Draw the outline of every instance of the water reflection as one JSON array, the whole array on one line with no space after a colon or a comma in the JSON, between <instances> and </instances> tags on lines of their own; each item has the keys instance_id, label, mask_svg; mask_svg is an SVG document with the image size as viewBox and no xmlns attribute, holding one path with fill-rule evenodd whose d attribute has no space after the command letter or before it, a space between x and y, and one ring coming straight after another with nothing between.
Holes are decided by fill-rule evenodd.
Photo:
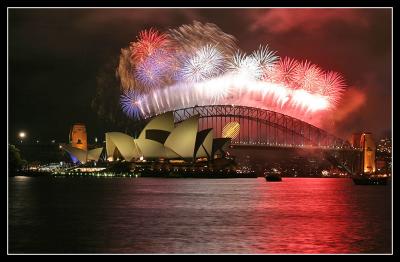
<instances>
[{"instance_id":1,"label":"water reflection","mask_svg":"<svg viewBox=\"0 0 400 262\"><path fill-rule=\"evenodd\" d=\"M130 179L126 178L100 179L71 178L61 179L35 178L24 180L17 177L10 179L10 208L9 216L10 252L123 253L375 253L390 252L391 245L390 210L390 186L355 186L350 179L318 179L284 178L283 183L266 183L264 179L158 179L148 178Z\"/></svg>"}]
</instances>

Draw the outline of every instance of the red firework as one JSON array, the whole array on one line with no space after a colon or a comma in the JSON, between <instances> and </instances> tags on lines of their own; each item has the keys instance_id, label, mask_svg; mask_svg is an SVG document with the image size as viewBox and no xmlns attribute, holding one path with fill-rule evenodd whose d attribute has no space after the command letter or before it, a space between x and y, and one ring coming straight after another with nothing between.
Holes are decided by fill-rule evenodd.
<instances>
[{"instance_id":1,"label":"red firework","mask_svg":"<svg viewBox=\"0 0 400 262\"><path fill-rule=\"evenodd\" d=\"M162 33L152 28L148 30L144 30L140 32L136 42L131 42L130 45L131 56L131 60L136 64L143 62L146 58L153 54L157 49L161 48L165 49L169 49L170 41L167 34Z\"/></svg>"},{"instance_id":2,"label":"red firework","mask_svg":"<svg viewBox=\"0 0 400 262\"><path fill-rule=\"evenodd\" d=\"M294 74L294 79L297 85L297 88L299 88L312 92L318 92L319 90L321 80L322 76L322 70L317 66L313 64L306 60L307 61L300 62L296 67Z\"/></svg>"},{"instance_id":3,"label":"red firework","mask_svg":"<svg viewBox=\"0 0 400 262\"><path fill-rule=\"evenodd\" d=\"M292 87L295 76L296 69L298 65L299 64L297 60L287 57L284 58L279 60L271 69L267 71L265 75L265 79L273 81L278 83L282 83L289 87Z\"/></svg>"},{"instance_id":4,"label":"red firework","mask_svg":"<svg viewBox=\"0 0 400 262\"><path fill-rule=\"evenodd\" d=\"M325 73L322 77L320 84L320 94L326 96L328 96L332 103L336 104L344 91L346 87L345 81L341 74L340 74L336 72L330 71Z\"/></svg>"}]
</instances>

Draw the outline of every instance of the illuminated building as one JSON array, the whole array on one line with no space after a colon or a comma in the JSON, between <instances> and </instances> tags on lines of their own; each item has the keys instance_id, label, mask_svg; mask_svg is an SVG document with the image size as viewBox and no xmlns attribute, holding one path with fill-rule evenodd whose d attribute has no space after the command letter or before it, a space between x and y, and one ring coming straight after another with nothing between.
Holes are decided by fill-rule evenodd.
<instances>
[{"instance_id":1,"label":"illuminated building","mask_svg":"<svg viewBox=\"0 0 400 262\"><path fill-rule=\"evenodd\" d=\"M388 153L390 154L392 150L392 146L391 139L389 138L385 138L380 140L377 146L377 151L380 152L384 153Z\"/></svg>"},{"instance_id":2,"label":"illuminated building","mask_svg":"<svg viewBox=\"0 0 400 262\"><path fill-rule=\"evenodd\" d=\"M375 173L376 169L375 158L375 154L376 146L371 133L364 133L361 135L360 146L361 144L363 150L362 153L362 164L363 172L368 174Z\"/></svg>"},{"instance_id":3,"label":"illuminated building","mask_svg":"<svg viewBox=\"0 0 400 262\"><path fill-rule=\"evenodd\" d=\"M198 115L189 118L176 125L174 123L173 113L169 112L158 116L152 119L144 128L136 139L120 132L112 132L106 133L106 147L107 155L109 160L122 159L126 161L147 160L180 160L191 161L202 158L209 159L213 159L218 152L223 152L223 149L231 139L229 138L214 138L212 129L198 131Z\"/></svg>"},{"instance_id":4,"label":"illuminated building","mask_svg":"<svg viewBox=\"0 0 400 262\"><path fill-rule=\"evenodd\" d=\"M377 172L390 175L391 174L392 164L392 142L390 138L383 138L385 139L381 139L377 145L376 156L376 166Z\"/></svg>"},{"instance_id":5,"label":"illuminated building","mask_svg":"<svg viewBox=\"0 0 400 262\"><path fill-rule=\"evenodd\" d=\"M102 152L103 148L96 148L88 151L87 140L87 134L85 125L81 123L78 123L73 125L70 132L69 137L70 144L61 144L59 148L68 152L73 162L75 163L79 162L83 164L89 161L98 161Z\"/></svg>"},{"instance_id":6,"label":"illuminated building","mask_svg":"<svg viewBox=\"0 0 400 262\"><path fill-rule=\"evenodd\" d=\"M87 137L86 128L84 124L80 123L77 123L72 126L69 137L69 140L72 147L78 148L82 150L87 151Z\"/></svg>"},{"instance_id":7,"label":"illuminated building","mask_svg":"<svg viewBox=\"0 0 400 262\"><path fill-rule=\"evenodd\" d=\"M213 138L213 129L207 129L198 131L198 115L189 118L175 125L172 111L158 116L152 119L144 128L136 139L126 134L118 132L109 132L105 134L107 158L110 161L116 160L135 161L160 160L172 160L191 161L204 159L205 160L213 159L217 156L223 156L225 148L231 140L231 138ZM61 145L63 149L68 152L75 163L78 161L84 163L92 160L97 162L102 152L102 148L98 148L91 150L84 150L76 145L82 146L84 140L86 148L86 131L83 125L75 125L71 132L71 144L67 145ZM77 143L80 139L81 143Z\"/></svg>"}]
</instances>

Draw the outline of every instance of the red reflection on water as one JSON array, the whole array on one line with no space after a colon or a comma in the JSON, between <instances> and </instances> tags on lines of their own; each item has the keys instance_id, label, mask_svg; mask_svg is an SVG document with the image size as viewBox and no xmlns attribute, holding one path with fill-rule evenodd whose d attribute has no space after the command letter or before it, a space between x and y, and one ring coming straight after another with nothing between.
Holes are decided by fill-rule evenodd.
<instances>
[{"instance_id":1,"label":"red reflection on water","mask_svg":"<svg viewBox=\"0 0 400 262\"><path fill-rule=\"evenodd\" d=\"M355 186L350 179L340 179L284 178L282 183L267 183L258 187L258 194L263 195L257 200L254 219L264 219L264 225L257 233L262 241L259 245L255 245L253 249L255 253L262 251L269 253L356 253L382 251L382 247L377 244L376 237L388 238L384 236L377 236L382 230L374 230L371 225L379 227L379 218L374 222L364 223L371 220L367 206L373 206L374 202L362 203L362 192ZM270 199L274 199L275 203L271 203Z\"/></svg>"}]
</instances>

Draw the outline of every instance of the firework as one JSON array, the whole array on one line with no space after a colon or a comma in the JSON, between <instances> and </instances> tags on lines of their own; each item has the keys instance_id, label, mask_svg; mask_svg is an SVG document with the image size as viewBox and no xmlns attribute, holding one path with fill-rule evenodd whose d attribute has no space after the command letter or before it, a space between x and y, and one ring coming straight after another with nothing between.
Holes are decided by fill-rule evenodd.
<instances>
[{"instance_id":1,"label":"firework","mask_svg":"<svg viewBox=\"0 0 400 262\"><path fill-rule=\"evenodd\" d=\"M133 89L135 85L135 81L132 75L133 68L130 61L130 50L126 48L125 49L121 49L121 51L118 68L116 70L116 74L120 81L122 89L126 90Z\"/></svg>"},{"instance_id":2,"label":"firework","mask_svg":"<svg viewBox=\"0 0 400 262\"><path fill-rule=\"evenodd\" d=\"M214 46L210 45L206 45L195 52L194 55L190 56L184 61L181 69L178 74L178 78L182 79L184 81L192 81L197 82L206 80L219 75L223 72L223 67L224 59L220 51Z\"/></svg>"},{"instance_id":3,"label":"firework","mask_svg":"<svg viewBox=\"0 0 400 262\"><path fill-rule=\"evenodd\" d=\"M325 72L318 66L308 61L299 62L289 57L279 58L274 51L270 50L268 45L260 46L248 56L239 50L234 37L225 33L214 24L195 22L189 25L183 25L176 29L170 29L166 34L153 29L141 31L136 42L131 43L129 48L121 49L120 62L116 71L120 79L123 92L120 101L122 109L129 117L137 119L168 111L187 107L217 104L226 105L238 105L251 106L276 111L308 122L319 112L318 118L328 111L333 110L340 99L346 87L343 77L338 73L331 71Z\"/></svg>"},{"instance_id":4,"label":"firework","mask_svg":"<svg viewBox=\"0 0 400 262\"><path fill-rule=\"evenodd\" d=\"M330 104L327 98L323 96L316 94L312 94L304 90L295 90L292 95L291 100L291 104L296 111L300 112L302 111L307 113L308 112L312 112L329 109L330 105Z\"/></svg>"},{"instance_id":5,"label":"firework","mask_svg":"<svg viewBox=\"0 0 400 262\"><path fill-rule=\"evenodd\" d=\"M304 120L308 119L308 115L315 112L330 109L331 105L327 97L304 90L294 90L283 85L268 82L238 78L234 75L227 74L220 77L198 83L178 84L167 87L161 90L156 90L146 95L142 96L140 100L142 105L146 105L144 115L152 115L181 108L214 104L229 105L250 105L264 109L272 110L292 116L296 118ZM238 92L239 88L242 91Z\"/></svg>"},{"instance_id":6,"label":"firework","mask_svg":"<svg viewBox=\"0 0 400 262\"><path fill-rule=\"evenodd\" d=\"M259 63L261 68L263 71L268 70L273 67L279 58L279 56L276 56L276 51L272 51L268 49L268 45L264 46L262 46L260 45L258 50L254 51L251 56Z\"/></svg>"},{"instance_id":7,"label":"firework","mask_svg":"<svg viewBox=\"0 0 400 262\"><path fill-rule=\"evenodd\" d=\"M284 58L279 60L275 65L265 72L264 78L265 78L274 82L281 83L286 84L284 85L290 86L292 85L295 79L294 72L295 74L298 63L295 59L288 58L290 57L286 57Z\"/></svg>"},{"instance_id":8,"label":"firework","mask_svg":"<svg viewBox=\"0 0 400 262\"><path fill-rule=\"evenodd\" d=\"M262 75L262 69L259 63L255 58L251 56L247 56L247 55L238 51L233 57L231 62L230 62L228 66L229 70L237 76L241 78L248 79L260 79Z\"/></svg>"},{"instance_id":9,"label":"firework","mask_svg":"<svg viewBox=\"0 0 400 262\"><path fill-rule=\"evenodd\" d=\"M167 52L161 49L156 51L142 62L138 65L135 71L135 75L138 81L143 85L147 87L157 87L163 84L172 67L173 59L171 55Z\"/></svg>"},{"instance_id":10,"label":"firework","mask_svg":"<svg viewBox=\"0 0 400 262\"><path fill-rule=\"evenodd\" d=\"M329 100L334 104L336 104L344 91L345 87L346 87L345 82L343 78L339 73L331 71L329 71L324 74L321 80L320 85L320 94L329 97Z\"/></svg>"},{"instance_id":11,"label":"firework","mask_svg":"<svg viewBox=\"0 0 400 262\"><path fill-rule=\"evenodd\" d=\"M208 23L203 24L195 20L192 25L183 25L176 29L170 29L168 33L170 37L181 50L186 53L190 53L204 46L209 45L218 46L222 54L227 57L233 55L237 49L236 40L234 36L224 33L219 27L214 24Z\"/></svg>"},{"instance_id":12,"label":"firework","mask_svg":"<svg viewBox=\"0 0 400 262\"><path fill-rule=\"evenodd\" d=\"M162 33L152 28L149 30L144 30L140 32L138 37L137 42L131 42L130 44L131 58L134 64L138 64L142 62L147 58L153 54L156 50L161 49L171 49L170 45L171 43L167 34Z\"/></svg>"},{"instance_id":13,"label":"firework","mask_svg":"<svg viewBox=\"0 0 400 262\"><path fill-rule=\"evenodd\" d=\"M140 119L143 114L142 103L141 97L134 91L132 90L127 90L129 91L124 91L120 98L120 104L123 112L129 117L133 119Z\"/></svg>"},{"instance_id":14,"label":"firework","mask_svg":"<svg viewBox=\"0 0 400 262\"><path fill-rule=\"evenodd\" d=\"M296 87L298 88L313 92L315 92L318 88L322 76L322 72L320 68L313 64L312 64L308 61L304 61L299 63L296 67L294 74L294 78L298 86Z\"/></svg>"}]
</instances>

